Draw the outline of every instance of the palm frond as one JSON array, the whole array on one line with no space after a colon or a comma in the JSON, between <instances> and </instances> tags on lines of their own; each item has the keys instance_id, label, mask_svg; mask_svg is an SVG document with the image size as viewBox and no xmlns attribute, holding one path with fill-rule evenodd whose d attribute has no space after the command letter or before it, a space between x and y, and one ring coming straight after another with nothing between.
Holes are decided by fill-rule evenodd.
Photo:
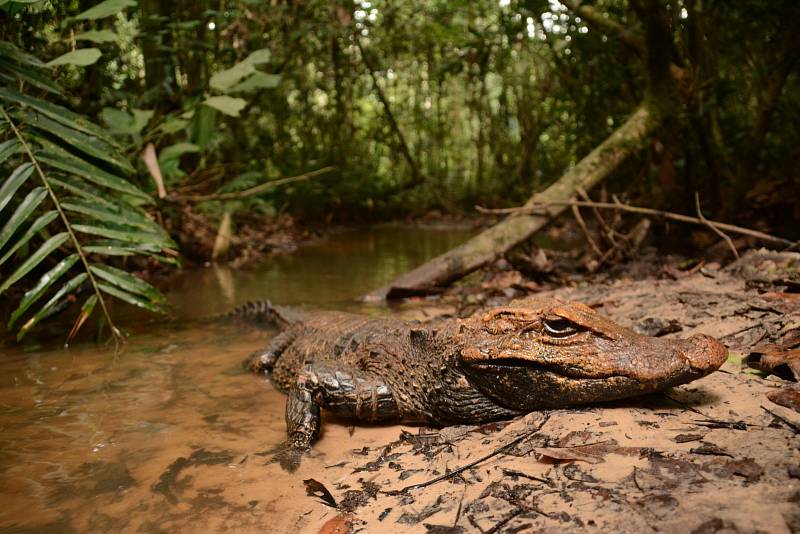
<instances>
[{"instance_id":1,"label":"palm frond","mask_svg":"<svg viewBox=\"0 0 800 534\"><path fill-rule=\"evenodd\" d=\"M85 323L98 304L114 335L120 334L111 320L104 296L109 296L154 312L163 311L164 297L149 284L125 271L106 264L107 258L138 255L153 257L161 261L175 262L175 242L141 207L152 203L152 198L131 181L132 166L110 134L86 117L40 97L43 92L50 98L57 98L62 91L51 78L50 69L37 59L6 42L0 42L0 170L6 178L0 184L0 219L5 221L0 228L0 295L25 280L28 289L21 298L8 323L9 329L27 316L18 333L19 339L88 284L92 291L79 312L70 337ZM69 280L59 286L58 281L71 273ZM46 297L45 303L37 308L37 303Z\"/></svg>"}]
</instances>

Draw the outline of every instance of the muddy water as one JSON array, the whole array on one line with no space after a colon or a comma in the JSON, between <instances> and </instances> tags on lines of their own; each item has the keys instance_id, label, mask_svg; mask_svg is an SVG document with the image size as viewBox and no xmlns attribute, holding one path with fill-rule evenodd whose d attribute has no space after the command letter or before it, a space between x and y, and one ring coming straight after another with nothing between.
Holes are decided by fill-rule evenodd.
<instances>
[{"instance_id":1,"label":"muddy water","mask_svg":"<svg viewBox=\"0 0 800 534\"><path fill-rule=\"evenodd\" d=\"M270 450L283 440L283 397L264 382L241 371L244 356L267 341L273 333L234 325L135 323L130 315L126 326L136 333L117 356L112 347L81 344L64 351L55 343L3 348L0 360L0 530L15 532L166 532L197 531L277 532L307 530L328 512L305 494L302 480L324 474L345 453L394 439L398 428L349 428L340 424L328 424L313 457L305 461L298 472L290 476L270 461ZM276 303L333 308L357 308L354 298L468 237L466 231L383 228L370 231L344 232L246 273L210 268L181 275L167 291L177 316L186 319L209 315L251 299L270 297Z\"/></svg>"}]
</instances>

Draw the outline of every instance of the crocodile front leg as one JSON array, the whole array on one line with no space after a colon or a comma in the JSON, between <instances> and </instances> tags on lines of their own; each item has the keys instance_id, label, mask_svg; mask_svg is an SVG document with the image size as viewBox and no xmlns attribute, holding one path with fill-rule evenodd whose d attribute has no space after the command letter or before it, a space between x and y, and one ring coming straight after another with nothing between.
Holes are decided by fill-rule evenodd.
<instances>
[{"instance_id":1,"label":"crocodile front leg","mask_svg":"<svg viewBox=\"0 0 800 534\"><path fill-rule=\"evenodd\" d=\"M263 350L256 351L251 354L248 359L248 366L254 373L263 373L268 374L272 372L276 362L281 355L296 338L296 332L290 328L275 336Z\"/></svg>"},{"instance_id":2,"label":"crocodile front leg","mask_svg":"<svg viewBox=\"0 0 800 534\"><path fill-rule=\"evenodd\" d=\"M320 427L320 408L324 408L337 415L361 422L373 423L401 421L403 415L388 385L377 377L371 376L362 371L346 366L329 367L321 364L306 365L298 374L296 383L289 393L286 406L286 417L288 441L295 449L308 450L319 435Z\"/></svg>"}]
</instances>

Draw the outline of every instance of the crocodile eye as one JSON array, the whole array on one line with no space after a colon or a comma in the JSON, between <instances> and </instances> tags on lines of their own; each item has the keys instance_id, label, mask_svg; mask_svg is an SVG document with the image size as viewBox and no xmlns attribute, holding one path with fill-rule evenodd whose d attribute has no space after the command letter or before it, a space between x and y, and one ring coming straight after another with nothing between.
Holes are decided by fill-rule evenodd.
<instances>
[{"instance_id":1,"label":"crocodile eye","mask_svg":"<svg viewBox=\"0 0 800 534\"><path fill-rule=\"evenodd\" d=\"M571 336L577 333L577 329L573 323L565 319L556 319L552 320L544 320L543 324L545 332L551 337L558 338L563 338Z\"/></svg>"}]
</instances>

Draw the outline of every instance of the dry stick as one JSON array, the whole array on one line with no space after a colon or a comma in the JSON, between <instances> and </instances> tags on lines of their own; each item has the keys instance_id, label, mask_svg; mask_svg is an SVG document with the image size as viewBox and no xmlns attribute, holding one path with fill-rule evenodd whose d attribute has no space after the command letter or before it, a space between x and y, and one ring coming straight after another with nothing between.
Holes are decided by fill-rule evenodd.
<instances>
[{"instance_id":1,"label":"dry stick","mask_svg":"<svg viewBox=\"0 0 800 534\"><path fill-rule=\"evenodd\" d=\"M280 179L267 182L248 189L236 192L215 194L203 195L171 195L166 198L173 201L179 200L200 201L237 199L244 198L262 193L274 187L290 183L302 181L327 173L334 169L334 166L329 166L299 175Z\"/></svg>"},{"instance_id":2,"label":"dry stick","mask_svg":"<svg viewBox=\"0 0 800 534\"><path fill-rule=\"evenodd\" d=\"M762 405L760 405L761 408L775 418L781 421L794 431L795 434L800 434L800 425L793 422L771 410Z\"/></svg>"},{"instance_id":3,"label":"dry stick","mask_svg":"<svg viewBox=\"0 0 800 534\"><path fill-rule=\"evenodd\" d=\"M398 491L393 493L401 494L411 490L423 488L453 477L468 469L473 467L486 460L505 452L525 439L535 434L540 431L550 418L550 414L546 414L543 420L533 431L525 433L511 441L495 449L491 452L463 466L424 482L407 486Z\"/></svg>"},{"instance_id":4,"label":"dry stick","mask_svg":"<svg viewBox=\"0 0 800 534\"><path fill-rule=\"evenodd\" d=\"M587 226L580 213L578 206L573 205L571 208L573 215L583 232L585 236L587 241L598 257L603 257L603 253L593 239L590 234Z\"/></svg>"},{"instance_id":5,"label":"dry stick","mask_svg":"<svg viewBox=\"0 0 800 534\"><path fill-rule=\"evenodd\" d=\"M598 209L593 207L592 211L596 219L603 229L605 233L605 236L610 245L616 246L616 242L614 238L614 232L608 225ZM580 187L576 187L576 191L583 200L591 202L591 200L584 188Z\"/></svg>"},{"instance_id":6,"label":"dry stick","mask_svg":"<svg viewBox=\"0 0 800 534\"><path fill-rule=\"evenodd\" d=\"M595 207L601 209L610 209L655 216L671 220L705 226L712 224L719 229L729 232L744 235L771 242L789 246L797 246L800 242L796 242L754 230L730 224L708 220L704 221L698 218L671 212L649 208L638 207L620 203L596 202L570 200L562 201L555 200L544 202L535 202L529 207L506 208L492 209L476 206L476 210L482 213L495 214L531 214L540 212L551 206L568 206L575 205L581 207Z\"/></svg>"},{"instance_id":7,"label":"dry stick","mask_svg":"<svg viewBox=\"0 0 800 534\"><path fill-rule=\"evenodd\" d=\"M738 251L735 246L733 242L729 236L721 231L713 224L705 218L702 213L700 206L699 193L695 190L695 201L696 211L698 215L698 218L702 221L718 235L724 239L727 243L732 251L737 261L740 257Z\"/></svg>"}]
</instances>

